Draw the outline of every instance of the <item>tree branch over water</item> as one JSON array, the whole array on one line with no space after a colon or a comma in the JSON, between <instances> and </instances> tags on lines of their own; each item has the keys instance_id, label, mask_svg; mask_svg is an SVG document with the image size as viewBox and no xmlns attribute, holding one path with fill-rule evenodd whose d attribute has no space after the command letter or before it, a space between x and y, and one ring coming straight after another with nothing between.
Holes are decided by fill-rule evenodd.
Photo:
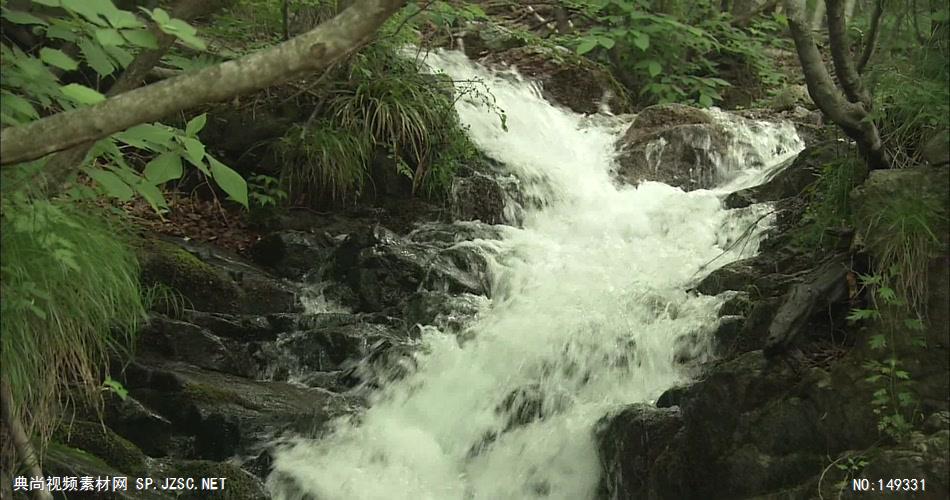
<instances>
[{"instance_id":1,"label":"tree branch over water","mask_svg":"<svg viewBox=\"0 0 950 500\"><path fill-rule=\"evenodd\" d=\"M275 46L244 57L156 83L111 97L91 107L67 111L20 126L5 128L0 135L0 165L6 166L31 160L87 142L97 140L141 123L157 120L172 113L210 102L219 101L269 86L305 72L320 70L342 59L368 42L379 26L404 5L406 0L359 0L332 19L301 35Z\"/></svg>"}]
</instances>

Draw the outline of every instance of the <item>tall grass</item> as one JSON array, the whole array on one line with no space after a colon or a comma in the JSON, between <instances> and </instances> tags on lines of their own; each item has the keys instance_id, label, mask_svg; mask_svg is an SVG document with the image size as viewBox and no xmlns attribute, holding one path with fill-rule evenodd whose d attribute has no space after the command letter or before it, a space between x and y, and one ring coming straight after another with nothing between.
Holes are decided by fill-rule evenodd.
<instances>
[{"instance_id":1,"label":"tall grass","mask_svg":"<svg viewBox=\"0 0 950 500\"><path fill-rule=\"evenodd\" d=\"M366 166L372 155L372 146L365 136L354 133L324 121L309 126L301 125L292 127L277 145L277 153L283 165L282 172L282 181L293 199L313 193L325 195L334 200L345 200L351 195L358 195L364 183L366 175Z\"/></svg>"},{"instance_id":2,"label":"tall grass","mask_svg":"<svg viewBox=\"0 0 950 500\"><path fill-rule=\"evenodd\" d=\"M368 165L377 147L393 158L398 172L411 178L414 192L423 191L432 198L447 191L459 162L472 158L475 150L464 131L454 108L454 82L436 75L426 74L417 61L403 56L395 39L383 37L353 57L340 76L324 92L320 107L313 114L321 118L292 128L278 145L278 155L283 164L282 178L294 199L312 189L336 199L343 199L359 193L368 177Z\"/></svg>"},{"instance_id":3,"label":"tall grass","mask_svg":"<svg viewBox=\"0 0 950 500\"><path fill-rule=\"evenodd\" d=\"M30 435L37 437L44 444L55 425L62 409L72 403L90 403L97 407L110 351L127 349L133 332L145 316L144 295L139 283L139 266L133 253L123 241L123 232L116 222L93 210L79 208L74 204L46 201L27 201L24 196L11 195L4 198L0 223L0 298L0 347L0 374L11 387L14 412ZM10 458L10 450L4 448L4 461Z\"/></svg>"}]
</instances>

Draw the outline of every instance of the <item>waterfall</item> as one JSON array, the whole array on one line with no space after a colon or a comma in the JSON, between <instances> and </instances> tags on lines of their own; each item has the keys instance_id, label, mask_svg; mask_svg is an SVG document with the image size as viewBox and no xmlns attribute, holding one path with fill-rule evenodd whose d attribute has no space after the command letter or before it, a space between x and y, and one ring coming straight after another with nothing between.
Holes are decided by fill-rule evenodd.
<instances>
[{"instance_id":1,"label":"waterfall","mask_svg":"<svg viewBox=\"0 0 950 500\"><path fill-rule=\"evenodd\" d=\"M652 402L666 389L689 378L681 359L685 349L693 359L707 357L721 299L687 292L699 277L713 268L756 252L756 237L741 245L731 245L767 211L760 206L728 211L720 205L724 190L685 191L656 182L620 187L612 176L614 145L630 121L626 117L583 117L544 101L536 86L513 73L495 74L471 62L457 52L431 53L427 62L459 81L480 78L507 116L507 132L496 114L474 99L460 98L456 107L474 142L518 178L526 198L541 202L524 210L522 227L504 227L502 239L493 243L493 292L463 341L429 327L424 331L415 372L374 392L368 409L355 418L339 419L323 439L297 439L276 451L268 487L276 499L366 500L498 500L539 498L573 500L592 498L601 477L592 429L598 420L611 411L631 402ZM796 149L794 129L767 126L739 135L738 152L722 161L746 161L750 154L764 160L748 165L717 166L730 172L730 191L761 180L771 166Z\"/></svg>"}]
</instances>

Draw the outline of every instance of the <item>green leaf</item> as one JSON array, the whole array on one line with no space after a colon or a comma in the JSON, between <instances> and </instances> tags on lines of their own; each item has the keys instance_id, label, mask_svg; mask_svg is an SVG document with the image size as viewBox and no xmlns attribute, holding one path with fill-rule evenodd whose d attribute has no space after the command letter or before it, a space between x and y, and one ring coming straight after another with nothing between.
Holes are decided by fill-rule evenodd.
<instances>
[{"instance_id":1,"label":"green leaf","mask_svg":"<svg viewBox=\"0 0 950 500\"><path fill-rule=\"evenodd\" d=\"M34 4L35 3L46 6L51 7L60 7L61 5L60 0L32 0Z\"/></svg>"},{"instance_id":2,"label":"green leaf","mask_svg":"<svg viewBox=\"0 0 950 500\"><path fill-rule=\"evenodd\" d=\"M113 392L123 401L127 399L128 395L128 390L119 382L115 380L108 376L103 382L104 388Z\"/></svg>"},{"instance_id":3,"label":"green leaf","mask_svg":"<svg viewBox=\"0 0 950 500\"><path fill-rule=\"evenodd\" d=\"M146 9L142 8L145 12L149 13L152 19L159 25L163 25L169 22L170 18L167 12L160 8L156 8L150 12Z\"/></svg>"},{"instance_id":4,"label":"green leaf","mask_svg":"<svg viewBox=\"0 0 950 500\"><path fill-rule=\"evenodd\" d=\"M235 201L241 204L246 208L248 207L247 185L244 179L236 172L208 154L207 158L209 162L213 178L218 185L223 190Z\"/></svg>"},{"instance_id":5,"label":"green leaf","mask_svg":"<svg viewBox=\"0 0 950 500\"><path fill-rule=\"evenodd\" d=\"M103 46L120 46L124 44L124 40L119 31L113 28L104 28L96 31L95 36L96 40Z\"/></svg>"},{"instance_id":6,"label":"green leaf","mask_svg":"<svg viewBox=\"0 0 950 500\"><path fill-rule=\"evenodd\" d=\"M197 139L190 137L179 138L185 147L188 159L193 165L201 165L205 155L205 146Z\"/></svg>"},{"instance_id":7,"label":"green leaf","mask_svg":"<svg viewBox=\"0 0 950 500\"><path fill-rule=\"evenodd\" d=\"M115 71L115 67L107 55L100 46L88 40L84 39L77 43L87 63L91 67L101 76L107 76L111 74Z\"/></svg>"},{"instance_id":8,"label":"green leaf","mask_svg":"<svg viewBox=\"0 0 950 500\"><path fill-rule=\"evenodd\" d=\"M68 10L80 15L96 25L102 26L106 26L106 22L99 15L101 12L97 3L90 0L60 0L62 6Z\"/></svg>"},{"instance_id":9,"label":"green leaf","mask_svg":"<svg viewBox=\"0 0 950 500\"><path fill-rule=\"evenodd\" d=\"M651 78L659 75L662 71L662 67L660 63L654 60L652 60L647 62L647 69L649 74Z\"/></svg>"},{"instance_id":10,"label":"green leaf","mask_svg":"<svg viewBox=\"0 0 950 500\"><path fill-rule=\"evenodd\" d=\"M113 173L105 170L94 168L86 169L87 174L97 182L104 190L107 195L111 196L123 201L129 201L134 193L130 186Z\"/></svg>"},{"instance_id":11,"label":"green leaf","mask_svg":"<svg viewBox=\"0 0 950 500\"><path fill-rule=\"evenodd\" d=\"M119 29L144 28L144 24L133 14L127 11L117 9L117 10L109 15L107 19L114 28Z\"/></svg>"},{"instance_id":12,"label":"green leaf","mask_svg":"<svg viewBox=\"0 0 950 500\"><path fill-rule=\"evenodd\" d=\"M109 55L123 68L128 66L135 57L126 49L120 46L104 46L104 48Z\"/></svg>"},{"instance_id":13,"label":"green leaf","mask_svg":"<svg viewBox=\"0 0 950 500\"><path fill-rule=\"evenodd\" d=\"M713 100L711 96L707 94L702 94L699 96L698 103L703 107L708 107L712 105L713 104Z\"/></svg>"},{"instance_id":14,"label":"green leaf","mask_svg":"<svg viewBox=\"0 0 950 500\"><path fill-rule=\"evenodd\" d=\"M612 38L606 37L598 37L597 39L600 46L601 46L608 50L614 47L615 43L615 42Z\"/></svg>"},{"instance_id":15,"label":"green leaf","mask_svg":"<svg viewBox=\"0 0 950 500\"><path fill-rule=\"evenodd\" d=\"M152 33L146 30L138 29L133 30L123 30L121 33L124 38L130 43L141 48L152 49L158 49L158 44L156 38Z\"/></svg>"},{"instance_id":16,"label":"green leaf","mask_svg":"<svg viewBox=\"0 0 950 500\"><path fill-rule=\"evenodd\" d=\"M159 25L162 31L175 36L185 44L197 50L206 50L206 46L203 40L197 37L197 30L185 22L179 19L172 19L167 23Z\"/></svg>"},{"instance_id":17,"label":"green leaf","mask_svg":"<svg viewBox=\"0 0 950 500\"><path fill-rule=\"evenodd\" d=\"M69 56L60 50L45 47L40 50L40 57L43 62L67 71L72 71L78 68L78 63Z\"/></svg>"},{"instance_id":18,"label":"green leaf","mask_svg":"<svg viewBox=\"0 0 950 500\"><path fill-rule=\"evenodd\" d=\"M154 149L155 146L159 146L163 150L167 150L174 138L174 133L167 128L161 125L151 124L141 124L126 130L126 131L116 134L116 138L125 143L141 149Z\"/></svg>"},{"instance_id":19,"label":"green leaf","mask_svg":"<svg viewBox=\"0 0 950 500\"><path fill-rule=\"evenodd\" d=\"M887 343L885 335L878 334L880 335L874 335L870 337L869 342L869 346L873 349L877 350L882 349L886 347Z\"/></svg>"},{"instance_id":20,"label":"green leaf","mask_svg":"<svg viewBox=\"0 0 950 500\"><path fill-rule=\"evenodd\" d=\"M32 24L48 26L47 22L29 13L21 11L2 9L2 17L12 23L23 25L30 25Z\"/></svg>"},{"instance_id":21,"label":"green leaf","mask_svg":"<svg viewBox=\"0 0 950 500\"><path fill-rule=\"evenodd\" d=\"M97 91L95 90L80 84L73 83L61 87L62 93L76 103L81 104L91 105L105 100L105 96Z\"/></svg>"},{"instance_id":22,"label":"green leaf","mask_svg":"<svg viewBox=\"0 0 950 500\"><path fill-rule=\"evenodd\" d=\"M638 32L634 34L633 44L642 51L646 51L650 45L650 38L648 34Z\"/></svg>"},{"instance_id":23,"label":"green leaf","mask_svg":"<svg viewBox=\"0 0 950 500\"><path fill-rule=\"evenodd\" d=\"M146 179L154 185L162 184L168 181L181 178L183 172L183 168L181 162L181 157L178 153L169 152L160 155L149 162L144 169L144 175Z\"/></svg>"},{"instance_id":24,"label":"green leaf","mask_svg":"<svg viewBox=\"0 0 950 500\"><path fill-rule=\"evenodd\" d=\"M596 39L589 38L582 40L576 49L576 53L579 55L583 55L589 52L594 49L597 45Z\"/></svg>"},{"instance_id":25,"label":"green leaf","mask_svg":"<svg viewBox=\"0 0 950 500\"><path fill-rule=\"evenodd\" d=\"M160 213L164 209L169 207L160 189L154 185L144 180L135 185L136 192L145 199L156 213Z\"/></svg>"},{"instance_id":26,"label":"green leaf","mask_svg":"<svg viewBox=\"0 0 950 500\"><path fill-rule=\"evenodd\" d=\"M39 116L31 103L26 99L6 91L3 91L0 95L0 108L13 110L20 114L32 119L38 118Z\"/></svg>"},{"instance_id":27,"label":"green leaf","mask_svg":"<svg viewBox=\"0 0 950 500\"><path fill-rule=\"evenodd\" d=\"M186 134L191 137L195 137L204 127L206 123L207 119L206 112L189 120L186 126Z\"/></svg>"}]
</instances>

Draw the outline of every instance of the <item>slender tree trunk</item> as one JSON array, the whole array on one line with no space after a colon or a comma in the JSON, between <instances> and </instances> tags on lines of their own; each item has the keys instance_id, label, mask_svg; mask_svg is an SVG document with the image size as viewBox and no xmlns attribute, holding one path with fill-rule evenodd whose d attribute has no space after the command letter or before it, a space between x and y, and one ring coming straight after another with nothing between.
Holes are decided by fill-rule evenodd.
<instances>
[{"instance_id":1,"label":"slender tree trunk","mask_svg":"<svg viewBox=\"0 0 950 500\"><path fill-rule=\"evenodd\" d=\"M875 0L874 7L871 17L868 35L856 69L859 74L863 73L866 66L870 60L877 45L880 34L880 27L883 11L884 0Z\"/></svg>"},{"instance_id":2,"label":"slender tree trunk","mask_svg":"<svg viewBox=\"0 0 950 500\"><path fill-rule=\"evenodd\" d=\"M845 95L850 102L863 104L866 111L871 111L871 99L864 87L853 60L850 50L851 46L847 31L845 6L842 4L842 0L826 0L828 25L828 31L831 53L836 75Z\"/></svg>"},{"instance_id":3,"label":"slender tree trunk","mask_svg":"<svg viewBox=\"0 0 950 500\"><path fill-rule=\"evenodd\" d=\"M785 0L785 8L788 19L790 31L797 50L809 93L818 108L856 142L870 169L888 168L889 164L877 127L869 118L868 111L860 102L851 102L837 89L824 63L812 36L812 32L805 18L803 0ZM829 13L831 7L834 3L829 3Z\"/></svg>"},{"instance_id":4,"label":"slender tree trunk","mask_svg":"<svg viewBox=\"0 0 950 500\"><path fill-rule=\"evenodd\" d=\"M3 148L0 154L0 164L5 166L31 160L87 142L97 140L141 123L157 120L169 114L210 102L223 100L271 85L308 71L318 71L340 60L369 41L379 26L404 4L406 0L359 0L332 19L310 31L278 45L247 56L156 83L111 97L93 106L67 111L20 126L3 129L0 138Z\"/></svg>"},{"instance_id":5,"label":"slender tree trunk","mask_svg":"<svg viewBox=\"0 0 950 500\"><path fill-rule=\"evenodd\" d=\"M0 379L0 414L2 414L2 424L6 428L12 442L17 457L22 463L31 477L43 477L43 472L40 466L38 457L21 423L13 405L12 391L6 379ZM32 492L35 500L52 500L53 498L49 491L43 489Z\"/></svg>"},{"instance_id":6,"label":"slender tree trunk","mask_svg":"<svg viewBox=\"0 0 950 500\"><path fill-rule=\"evenodd\" d=\"M826 6L824 0L816 0L815 5L809 25L812 31L818 31L821 29L823 20L824 20L826 10Z\"/></svg>"}]
</instances>

